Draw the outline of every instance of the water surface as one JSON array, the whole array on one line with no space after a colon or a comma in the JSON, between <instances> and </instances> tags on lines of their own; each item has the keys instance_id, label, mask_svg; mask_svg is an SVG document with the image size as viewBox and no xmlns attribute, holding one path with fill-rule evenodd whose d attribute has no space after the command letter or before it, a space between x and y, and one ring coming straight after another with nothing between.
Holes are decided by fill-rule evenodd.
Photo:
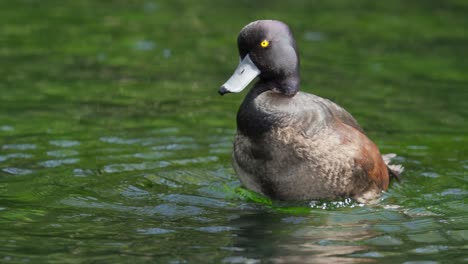
<instances>
[{"instance_id":1,"label":"water surface","mask_svg":"<svg viewBox=\"0 0 468 264\"><path fill-rule=\"evenodd\" d=\"M468 45L468 5L463 1L394 1L390 2L360 1L345 2L275 1L76 1L72 2L23 0L0 2L0 75L0 262L5 263L290 263L347 263L372 261L386 263L447 263L466 262L467 240L468 124L468 64L466 49ZM362 206L351 201L299 203L271 202L241 189L229 162L235 130L235 114L244 94L219 97L216 90L231 74L237 63L236 38L240 28L250 21L263 18L281 19L291 25L300 47L303 90L334 100L352 113L384 153L395 152L406 169L401 182L393 182L378 206Z\"/></svg>"}]
</instances>

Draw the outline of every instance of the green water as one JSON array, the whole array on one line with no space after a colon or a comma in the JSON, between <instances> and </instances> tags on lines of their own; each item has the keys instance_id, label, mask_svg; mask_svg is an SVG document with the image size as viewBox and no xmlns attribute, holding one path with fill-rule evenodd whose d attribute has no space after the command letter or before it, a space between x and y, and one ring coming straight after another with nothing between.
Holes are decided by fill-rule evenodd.
<instances>
[{"instance_id":1,"label":"green water","mask_svg":"<svg viewBox=\"0 0 468 264\"><path fill-rule=\"evenodd\" d=\"M0 263L347 263L372 261L380 263L467 263L468 213L465 203L468 198L468 1L258 1L51 1L0 1ZM265 18L282 19L292 27L300 48L303 90L334 100L352 113L384 153L395 152L406 169L401 182L393 182L378 206L363 206L353 203L292 204L261 202L252 195L241 190L230 163L236 111L245 93L220 97L216 90L231 74L237 63L236 37L240 29L250 21Z\"/></svg>"}]
</instances>

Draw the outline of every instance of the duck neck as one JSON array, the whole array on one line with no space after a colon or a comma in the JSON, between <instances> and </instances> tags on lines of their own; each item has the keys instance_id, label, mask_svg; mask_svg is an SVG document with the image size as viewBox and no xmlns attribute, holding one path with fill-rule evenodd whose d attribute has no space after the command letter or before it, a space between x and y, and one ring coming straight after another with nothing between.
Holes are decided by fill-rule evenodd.
<instances>
[{"instance_id":1,"label":"duck neck","mask_svg":"<svg viewBox=\"0 0 468 264\"><path fill-rule=\"evenodd\" d=\"M300 87L300 80L299 75L300 74L296 73L284 77L282 78L266 79L262 79L258 82L259 86L266 87L268 91L269 90L273 91L273 92L281 94L285 96L291 97L293 96L299 91Z\"/></svg>"},{"instance_id":2,"label":"duck neck","mask_svg":"<svg viewBox=\"0 0 468 264\"><path fill-rule=\"evenodd\" d=\"M249 92L241 105L237 114L237 127L239 132L248 137L254 140L260 140L264 134L276 127L281 126L283 115L278 113L277 107L287 103L297 92L299 88L298 82L289 82L290 86L279 85L277 81L268 81L260 79ZM282 89L275 88L277 87L282 87Z\"/></svg>"}]
</instances>

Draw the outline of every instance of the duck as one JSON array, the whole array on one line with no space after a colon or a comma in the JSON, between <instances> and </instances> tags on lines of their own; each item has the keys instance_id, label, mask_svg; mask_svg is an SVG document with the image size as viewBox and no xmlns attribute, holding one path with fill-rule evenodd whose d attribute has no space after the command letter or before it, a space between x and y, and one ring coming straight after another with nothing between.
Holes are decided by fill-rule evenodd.
<instances>
[{"instance_id":1,"label":"duck","mask_svg":"<svg viewBox=\"0 0 468 264\"><path fill-rule=\"evenodd\" d=\"M245 97L237 113L237 131L234 142L232 156L232 165L242 185L248 189L277 200L293 201L322 199L331 200L350 198L360 203L369 204L379 201L381 193L387 191L391 178L398 179L405 167L389 163L396 156L394 153L382 155L374 142L369 138L353 116L343 108L330 100L308 93L300 91L300 66L297 46L291 30L286 23L276 20L259 20L250 23L243 27L238 36L237 40L240 62L232 75L218 90L219 94L238 93L245 89L253 80L257 80Z\"/></svg>"}]
</instances>

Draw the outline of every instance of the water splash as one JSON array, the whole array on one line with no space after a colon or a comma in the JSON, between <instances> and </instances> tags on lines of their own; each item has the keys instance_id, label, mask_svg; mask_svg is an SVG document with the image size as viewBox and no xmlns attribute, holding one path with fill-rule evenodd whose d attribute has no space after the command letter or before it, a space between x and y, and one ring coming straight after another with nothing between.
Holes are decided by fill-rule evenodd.
<instances>
[{"instance_id":1,"label":"water splash","mask_svg":"<svg viewBox=\"0 0 468 264\"><path fill-rule=\"evenodd\" d=\"M341 208L347 208L362 207L366 205L359 203L350 198L345 198L345 199L337 201L311 201L309 204L310 208L317 209L327 210L331 210Z\"/></svg>"}]
</instances>

